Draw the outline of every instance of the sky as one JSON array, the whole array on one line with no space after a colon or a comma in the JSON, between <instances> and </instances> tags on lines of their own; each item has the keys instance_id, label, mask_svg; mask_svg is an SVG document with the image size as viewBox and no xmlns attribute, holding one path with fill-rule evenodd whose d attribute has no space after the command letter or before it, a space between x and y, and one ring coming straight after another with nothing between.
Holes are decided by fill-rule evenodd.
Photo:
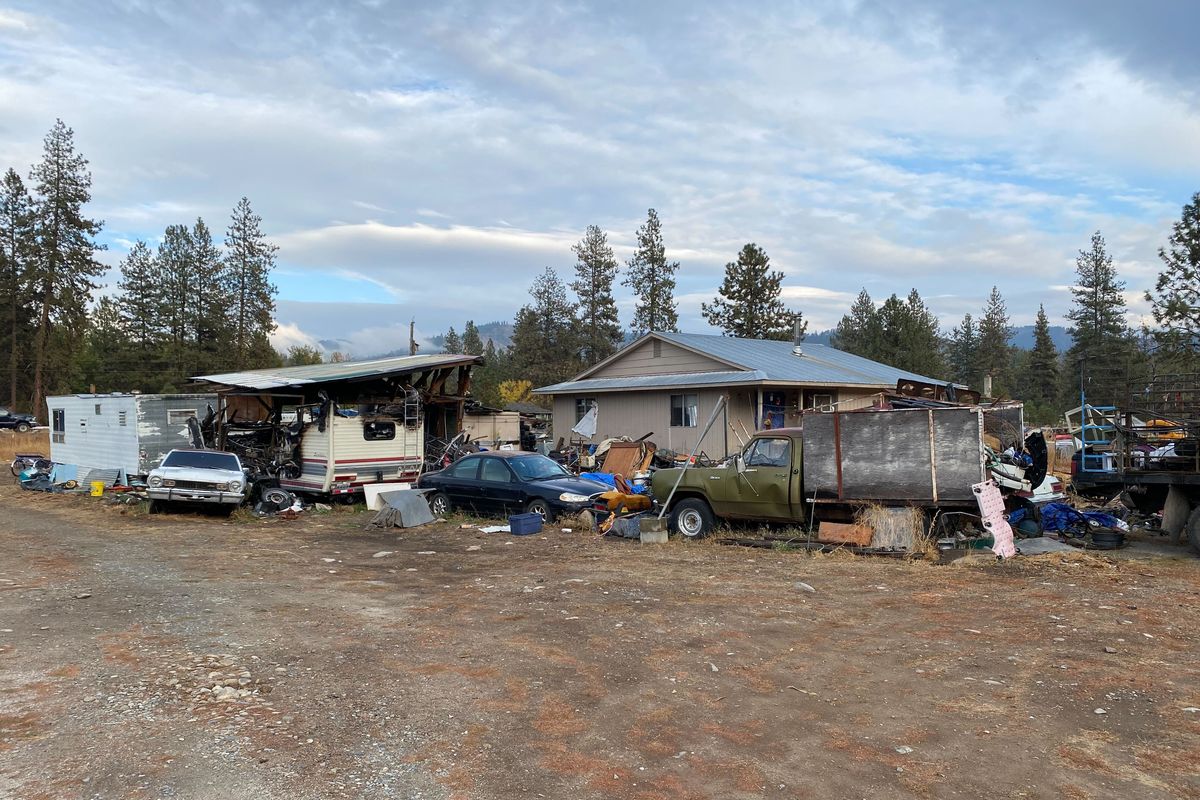
<instances>
[{"instance_id":1,"label":"sky","mask_svg":"<svg viewBox=\"0 0 1200 800\"><path fill-rule=\"evenodd\" d=\"M548 265L569 280L575 260L570 248L592 223L606 230L620 260L628 259L648 207L658 209L669 257L680 262L677 293L681 330L705 332L699 305L714 296L725 266L747 241L761 245L784 276L784 299L817 330L834 326L862 287L877 300L917 288L947 328L982 306L992 284L1001 288L1015 324L1030 324L1040 303L1057 324L1069 306L1075 256L1101 230L1127 287L1133 324L1148 311L1142 296L1159 270L1157 251L1200 183L1200 3L1062 0L854 2L384 2L0 2L0 165L26 173L56 117L70 125L94 175L91 215L104 221L102 259L114 269L135 240L155 242L167 225L203 218L220 232L239 197L249 197L278 253L278 347L327 340L360 357L404 347L411 318L423 340L463 321L511 320L535 276ZM623 324L633 314L630 289L617 287Z\"/></svg>"}]
</instances>

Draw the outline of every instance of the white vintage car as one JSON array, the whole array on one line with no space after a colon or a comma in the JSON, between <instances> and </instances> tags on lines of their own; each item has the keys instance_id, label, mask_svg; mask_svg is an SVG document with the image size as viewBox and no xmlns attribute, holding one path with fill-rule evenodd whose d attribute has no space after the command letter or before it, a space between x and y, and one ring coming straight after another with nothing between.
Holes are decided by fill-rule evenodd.
<instances>
[{"instance_id":1,"label":"white vintage car","mask_svg":"<svg viewBox=\"0 0 1200 800\"><path fill-rule=\"evenodd\" d=\"M167 502L207 504L218 504L231 513L245 500L248 482L239 458L231 453L212 450L172 450L163 459L159 466L150 472L147 480L151 514L155 513Z\"/></svg>"}]
</instances>

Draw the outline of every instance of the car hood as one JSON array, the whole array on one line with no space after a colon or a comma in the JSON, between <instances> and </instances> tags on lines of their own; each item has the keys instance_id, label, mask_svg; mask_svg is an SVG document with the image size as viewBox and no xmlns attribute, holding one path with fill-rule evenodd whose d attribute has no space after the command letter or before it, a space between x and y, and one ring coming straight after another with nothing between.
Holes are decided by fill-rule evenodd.
<instances>
[{"instance_id":1,"label":"car hood","mask_svg":"<svg viewBox=\"0 0 1200 800\"><path fill-rule=\"evenodd\" d=\"M599 482L580 478L565 477L552 479L533 481L529 481L528 485L543 487L561 493L567 492L589 496L612 490L611 487Z\"/></svg>"},{"instance_id":2,"label":"car hood","mask_svg":"<svg viewBox=\"0 0 1200 800\"><path fill-rule=\"evenodd\" d=\"M190 467L160 467L151 471L150 477L156 476L165 479L225 483L235 480L245 483L245 478L241 472L229 470L205 469Z\"/></svg>"}]
</instances>

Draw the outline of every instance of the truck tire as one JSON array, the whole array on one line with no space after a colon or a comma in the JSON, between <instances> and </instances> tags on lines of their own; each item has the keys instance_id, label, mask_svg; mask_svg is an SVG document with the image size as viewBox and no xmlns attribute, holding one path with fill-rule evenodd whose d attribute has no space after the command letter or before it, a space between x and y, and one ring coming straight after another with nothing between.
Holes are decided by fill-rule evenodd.
<instances>
[{"instance_id":1,"label":"truck tire","mask_svg":"<svg viewBox=\"0 0 1200 800\"><path fill-rule=\"evenodd\" d=\"M688 498L678 502L673 506L669 519L669 530L674 531L689 539L698 539L703 538L710 534L715 528L715 521L711 509L705 500L695 498Z\"/></svg>"},{"instance_id":2,"label":"truck tire","mask_svg":"<svg viewBox=\"0 0 1200 800\"><path fill-rule=\"evenodd\" d=\"M1200 556L1200 505L1192 510L1186 526L1186 532L1190 545L1196 553Z\"/></svg>"},{"instance_id":3,"label":"truck tire","mask_svg":"<svg viewBox=\"0 0 1200 800\"><path fill-rule=\"evenodd\" d=\"M15 429L17 433L26 433L30 431L32 427L29 423L21 421L17 423Z\"/></svg>"}]
</instances>

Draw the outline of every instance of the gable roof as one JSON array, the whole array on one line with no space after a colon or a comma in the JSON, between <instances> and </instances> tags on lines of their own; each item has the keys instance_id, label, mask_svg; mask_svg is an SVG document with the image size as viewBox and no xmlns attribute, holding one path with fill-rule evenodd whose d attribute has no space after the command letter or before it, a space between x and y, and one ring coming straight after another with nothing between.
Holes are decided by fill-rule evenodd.
<instances>
[{"instance_id":1,"label":"gable roof","mask_svg":"<svg viewBox=\"0 0 1200 800\"><path fill-rule=\"evenodd\" d=\"M481 357L469 355L441 354L384 358L362 361L344 362L253 370L231 373L196 376L192 380L245 389L264 390L343 381L364 380L434 368L483 363Z\"/></svg>"},{"instance_id":2,"label":"gable roof","mask_svg":"<svg viewBox=\"0 0 1200 800\"><path fill-rule=\"evenodd\" d=\"M535 390L539 395L585 391L609 391L666 387L724 385L743 383L802 384L822 386L847 386L869 388L894 388L898 381L911 380L942 385L945 381L897 369L823 344L807 343L802 345L802 355L795 355L792 341L747 339L707 334L667 333L651 332L572 380ZM602 378L588 378L592 374L654 337L729 365L733 370L700 373Z\"/></svg>"}]
</instances>

